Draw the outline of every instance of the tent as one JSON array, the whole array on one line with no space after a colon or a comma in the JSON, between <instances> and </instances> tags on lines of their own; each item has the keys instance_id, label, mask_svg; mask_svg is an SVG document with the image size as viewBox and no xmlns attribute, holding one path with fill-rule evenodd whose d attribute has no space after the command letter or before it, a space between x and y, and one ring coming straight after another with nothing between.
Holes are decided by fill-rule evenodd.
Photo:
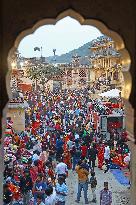
<instances>
[{"instance_id":1,"label":"tent","mask_svg":"<svg viewBox=\"0 0 136 205\"><path fill-rule=\"evenodd\" d=\"M106 92L99 94L99 96L104 97L108 97L106 98L110 97L108 98L120 97L120 93L121 91L115 88L115 89L110 90Z\"/></svg>"}]
</instances>

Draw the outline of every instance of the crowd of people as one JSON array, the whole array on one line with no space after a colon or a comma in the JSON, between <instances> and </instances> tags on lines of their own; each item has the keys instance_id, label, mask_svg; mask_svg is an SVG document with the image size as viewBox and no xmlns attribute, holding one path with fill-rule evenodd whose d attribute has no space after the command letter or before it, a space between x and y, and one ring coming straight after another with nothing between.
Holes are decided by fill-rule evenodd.
<instances>
[{"instance_id":1,"label":"crowd of people","mask_svg":"<svg viewBox=\"0 0 136 205\"><path fill-rule=\"evenodd\" d=\"M129 150L122 137L115 141L116 137L108 141L96 130L90 122L90 114L87 105L91 100L89 96L88 89L83 89L81 90L68 90L43 93L42 91L30 92L24 93L24 99L29 104L25 111L25 131L18 133L13 128L13 123L11 118L7 118L7 130L5 133L4 150L5 158L4 162L5 166L4 175L4 187L3 194L4 205L10 204L39 205L64 205L68 194L69 188L67 185L67 178L70 169L77 173L78 177L78 191L76 201L79 204L82 188L84 192L85 204L89 204L87 194L88 190L88 186L90 183L93 197L92 202L96 203L96 196L97 176L95 176L95 167L97 166L104 171L104 173L108 172L111 167L120 168L123 166L128 166L130 160L123 160L129 156ZM110 205L112 202L112 193L108 189L108 182L104 182L104 188L100 194L101 205ZM91 174L90 180L89 178L89 174Z\"/></svg>"}]
</instances>

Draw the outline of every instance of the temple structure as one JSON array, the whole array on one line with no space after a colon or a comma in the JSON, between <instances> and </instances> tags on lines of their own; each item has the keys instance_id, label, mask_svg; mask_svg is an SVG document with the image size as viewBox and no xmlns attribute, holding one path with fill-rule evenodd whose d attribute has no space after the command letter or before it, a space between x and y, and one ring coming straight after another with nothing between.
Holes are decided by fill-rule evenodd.
<instances>
[{"instance_id":1,"label":"temple structure","mask_svg":"<svg viewBox=\"0 0 136 205\"><path fill-rule=\"evenodd\" d=\"M77 55L72 56L72 60L71 63L67 64L59 64L60 68L61 66L62 72L61 78L62 84L62 89L78 89L86 87L88 82L89 66L89 64L82 64L82 62L83 58L82 58L76 54Z\"/></svg>"},{"instance_id":2,"label":"temple structure","mask_svg":"<svg viewBox=\"0 0 136 205\"><path fill-rule=\"evenodd\" d=\"M111 89L112 88L116 88L115 87L121 90L122 90L122 86L124 81L122 73L122 59L120 53L117 51L115 43L112 39L104 35L104 36L99 37L91 42L90 49L91 53L90 58L90 85L93 85L94 83L103 82L103 84L100 88L101 91L104 90L108 89L109 85Z\"/></svg>"},{"instance_id":3,"label":"temple structure","mask_svg":"<svg viewBox=\"0 0 136 205\"><path fill-rule=\"evenodd\" d=\"M85 87L89 86L90 88L95 87L96 89L98 84L99 88L98 90L97 88L97 93L103 92L113 88L118 88L121 92L124 82L124 80L122 72L122 58L119 52L117 51L115 42L110 38L104 35L100 37L99 37L91 42L90 48L90 55L83 58L86 58L86 62L89 62L83 64L82 61L83 57L79 56L76 53L72 58L72 59L71 63L67 64L68 63L62 64L58 64L58 66L60 66L62 70L62 75L60 76L54 76L54 79L60 81L62 84L62 89L66 89L65 88L69 89Z\"/></svg>"}]
</instances>

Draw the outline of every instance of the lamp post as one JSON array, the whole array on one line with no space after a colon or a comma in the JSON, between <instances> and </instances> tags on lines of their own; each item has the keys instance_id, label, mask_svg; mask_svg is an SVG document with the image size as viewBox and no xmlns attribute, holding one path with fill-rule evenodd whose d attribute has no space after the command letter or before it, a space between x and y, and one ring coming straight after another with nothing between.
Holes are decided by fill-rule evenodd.
<instances>
[{"instance_id":1,"label":"lamp post","mask_svg":"<svg viewBox=\"0 0 136 205\"><path fill-rule=\"evenodd\" d=\"M55 58L56 54L56 49L53 49L54 59L55 62L56 60L56 56Z\"/></svg>"}]
</instances>

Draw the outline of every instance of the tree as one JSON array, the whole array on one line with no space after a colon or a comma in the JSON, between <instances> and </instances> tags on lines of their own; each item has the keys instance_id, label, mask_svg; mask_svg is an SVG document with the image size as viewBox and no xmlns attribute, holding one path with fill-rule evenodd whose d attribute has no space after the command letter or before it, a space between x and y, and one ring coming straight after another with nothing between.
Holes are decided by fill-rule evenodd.
<instances>
[{"instance_id":1,"label":"tree","mask_svg":"<svg viewBox=\"0 0 136 205\"><path fill-rule=\"evenodd\" d=\"M42 64L35 65L31 65L33 66L28 67L26 72L28 77L33 80L35 80L35 90L37 90L37 83L39 82L43 87L43 91L45 87L45 84L54 77L58 75L61 75L61 69L57 66L52 65L54 64L47 64L47 65L40 63Z\"/></svg>"},{"instance_id":2,"label":"tree","mask_svg":"<svg viewBox=\"0 0 136 205\"><path fill-rule=\"evenodd\" d=\"M27 77L34 81L35 83L35 90L37 90L37 83L39 78L39 74L37 66L30 66L32 67L28 67L26 71Z\"/></svg>"}]
</instances>

